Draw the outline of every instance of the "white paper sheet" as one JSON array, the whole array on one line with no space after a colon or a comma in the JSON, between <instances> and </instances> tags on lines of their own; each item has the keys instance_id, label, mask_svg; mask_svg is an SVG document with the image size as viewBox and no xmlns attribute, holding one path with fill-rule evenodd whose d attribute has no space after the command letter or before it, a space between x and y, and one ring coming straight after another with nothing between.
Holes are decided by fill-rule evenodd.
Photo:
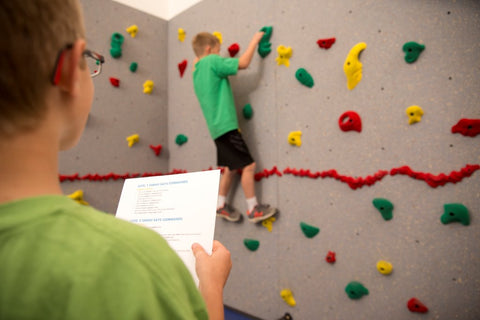
<instances>
[{"instance_id":1,"label":"white paper sheet","mask_svg":"<svg viewBox=\"0 0 480 320\"><path fill-rule=\"evenodd\" d=\"M172 248L182 259L198 286L198 278L195 271L195 259L190 246L195 242L199 243L210 255L212 250L215 225L216 210L220 175L220 169L208 171L140 178L134 178L125 180L115 217L151 228L163 236Z\"/></svg>"}]
</instances>

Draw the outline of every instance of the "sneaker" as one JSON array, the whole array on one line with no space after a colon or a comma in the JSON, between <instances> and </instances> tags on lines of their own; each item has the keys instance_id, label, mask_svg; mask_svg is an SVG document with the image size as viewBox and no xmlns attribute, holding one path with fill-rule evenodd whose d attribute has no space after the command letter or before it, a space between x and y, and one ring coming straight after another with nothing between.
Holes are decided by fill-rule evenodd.
<instances>
[{"instance_id":1,"label":"sneaker","mask_svg":"<svg viewBox=\"0 0 480 320\"><path fill-rule=\"evenodd\" d=\"M236 222L240 220L241 218L241 213L238 211L233 207L228 204L225 204L224 207L217 209L217 216L221 217L227 220L232 222Z\"/></svg>"},{"instance_id":2,"label":"sneaker","mask_svg":"<svg viewBox=\"0 0 480 320\"><path fill-rule=\"evenodd\" d=\"M263 204L257 204L251 212L247 212L247 216L249 220L250 221L256 223L264 220L269 218L277 213L277 209L272 207L269 206L271 205Z\"/></svg>"}]
</instances>

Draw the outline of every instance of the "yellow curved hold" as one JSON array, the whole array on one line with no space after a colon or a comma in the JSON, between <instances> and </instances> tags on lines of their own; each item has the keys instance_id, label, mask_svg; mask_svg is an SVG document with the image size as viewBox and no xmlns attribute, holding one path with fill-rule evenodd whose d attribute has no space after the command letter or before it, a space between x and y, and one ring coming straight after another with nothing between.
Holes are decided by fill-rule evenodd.
<instances>
[{"instance_id":1,"label":"yellow curved hold","mask_svg":"<svg viewBox=\"0 0 480 320\"><path fill-rule=\"evenodd\" d=\"M284 65L287 67L289 67L290 63L289 59L293 56L292 55L293 52L291 47L286 47L282 45L281 45L277 47L278 56L276 59L278 65Z\"/></svg>"},{"instance_id":2,"label":"yellow curved hold","mask_svg":"<svg viewBox=\"0 0 480 320\"><path fill-rule=\"evenodd\" d=\"M132 38L135 38L138 32L138 26L136 25L132 25L126 29L127 33L129 33Z\"/></svg>"},{"instance_id":3,"label":"yellow curved hold","mask_svg":"<svg viewBox=\"0 0 480 320\"><path fill-rule=\"evenodd\" d=\"M354 89L357 84L361 81L362 77L362 64L359 60L359 56L360 52L364 50L367 46L366 43L362 42L357 44L353 47L348 54L343 67L345 73L347 78L347 86L349 90Z\"/></svg>"},{"instance_id":4,"label":"yellow curved hold","mask_svg":"<svg viewBox=\"0 0 480 320\"><path fill-rule=\"evenodd\" d=\"M422 117L424 113L421 107L414 105L412 105L406 109L406 113L409 119L409 123L410 125L417 122L420 122Z\"/></svg>"},{"instance_id":5,"label":"yellow curved hold","mask_svg":"<svg viewBox=\"0 0 480 320\"><path fill-rule=\"evenodd\" d=\"M296 305L296 302L293 296L293 294L291 290L289 289L284 289L282 290L281 290L280 294L283 300L290 306L292 306L292 307Z\"/></svg>"},{"instance_id":6,"label":"yellow curved hold","mask_svg":"<svg viewBox=\"0 0 480 320\"><path fill-rule=\"evenodd\" d=\"M266 228L267 228L268 231L271 232L273 228L273 222L277 221L275 217L271 217L262 221L262 226Z\"/></svg>"},{"instance_id":7,"label":"yellow curved hold","mask_svg":"<svg viewBox=\"0 0 480 320\"><path fill-rule=\"evenodd\" d=\"M128 136L126 139L128 143L128 146L131 147L136 143L139 141L139 136L138 134L135 134Z\"/></svg>"},{"instance_id":8,"label":"yellow curved hold","mask_svg":"<svg viewBox=\"0 0 480 320\"><path fill-rule=\"evenodd\" d=\"M152 90L153 92L154 82L151 80L146 80L143 85L144 90L142 91L146 94L151 94Z\"/></svg>"},{"instance_id":9,"label":"yellow curved hold","mask_svg":"<svg viewBox=\"0 0 480 320\"><path fill-rule=\"evenodd\" d=\"M186 35L186 33L184 29L183 28L179 28L178 31L178 40L182 42L184 42Z\"/></svg>"},{"instance_id":10,"label":"yellow curved hold","mask_svg":"<svg viewBox=\"0 0 480 320\"><path fill-rule=\"evenodd\" d=\"M220 43L221 45L223 41L223 39L222 34L220 32L216 31L212 33L215 37L217 37Z\"/></svg>"},{"instance_id":11,"label":"yellow curved hold","mask_svg":"<svg viewBox=\"0 0 480 320\"><path fill-rule=\"evenodd\" d=\"M391 263L383 260L381 260L377 262L377 268L380 273L384 275L388 275L393 271L393 267Z\"/></svg>"},{"instance_id":12,"label":"yellow curved hold","mask_svg":"<svg viewBox=\"0 0 480 320\"><path fill-rule=\"evenodd\" d=\"M302 142L301 143L301 138L302 132L300 131L293 131L289 133L288 138L288 142L292 145L301 146Z\"/></svg>"},{"instance_id":13,"label":"yellow curved hold","mask_svg":"<svg viewBox=\"0 0 480 320\"><path fill-rule=\"evenodd\" d=\"M68 197L72 199L78 203L82 205L84 205L88 206L89 204L88 202L84 201L83 196L83 190L77 190L71 194L68 195Z\"/></svg>"}]
</instances>

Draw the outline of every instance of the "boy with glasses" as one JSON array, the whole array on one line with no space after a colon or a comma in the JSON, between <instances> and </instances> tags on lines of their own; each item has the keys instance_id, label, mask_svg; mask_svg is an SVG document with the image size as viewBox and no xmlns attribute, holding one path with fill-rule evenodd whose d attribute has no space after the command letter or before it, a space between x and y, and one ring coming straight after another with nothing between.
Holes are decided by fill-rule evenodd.
<instances>
[{"instance_id":1,"label":"boy with glasses","mask_svg":"<svg viewBox=\"0 0 480 320\"><path fill-rule=\"evenodd\" d=\"M104 57L86 48L83 20L78 0L26 0L22 1L0 1L0 27L4 34L0 40L0 319L223 319L222 292L231 267L230 252L218 242L214 242L213 252L210 257L197 243L191 246L197 261L196 269L200 282L198 290L190 274L177 255L157 233L102 213L90 207L80 205L62 194L58 177L58 152L75 146L83 131L91 107L94 91L92 77L100 75Z\"/></svg>"}]
</instances>

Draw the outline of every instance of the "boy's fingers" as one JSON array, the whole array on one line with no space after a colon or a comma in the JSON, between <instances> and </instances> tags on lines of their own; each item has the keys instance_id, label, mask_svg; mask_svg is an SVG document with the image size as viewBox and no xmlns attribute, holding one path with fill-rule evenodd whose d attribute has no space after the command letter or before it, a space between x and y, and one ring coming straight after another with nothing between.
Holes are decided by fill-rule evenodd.
<instances>
[{"instance_id":1,"label":"boy's fingers","mask_svg":"<svg viewBox=\"0 0 480 320\"><path fill-rule=\"evenodd\" d=\"M196 243L195 243L193 244L192 245L192 250L195 257L196 258L200 257L199 256L199 255L206 254L205 250L203 248L200 244Z\"/></svg>"}]
</instances>

